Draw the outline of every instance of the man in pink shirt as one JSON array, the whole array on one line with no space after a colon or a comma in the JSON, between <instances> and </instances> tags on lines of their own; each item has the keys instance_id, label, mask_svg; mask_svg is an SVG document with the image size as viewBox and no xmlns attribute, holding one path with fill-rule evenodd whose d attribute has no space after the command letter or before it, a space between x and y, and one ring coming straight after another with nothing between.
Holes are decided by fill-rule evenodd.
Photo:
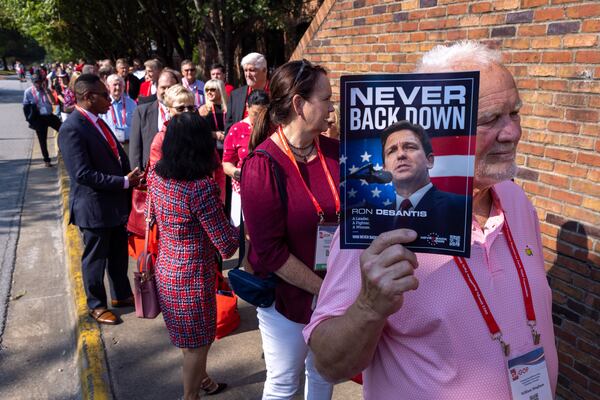
<instances>
[{"instance_id":1,"label":"man in pink shirt","mask_svg":"<svg viewBox=\"0 0 600 400\"><path fill-rule=\"evenodd\" d=\"M314 354L318 370L331 381L347 378L363 371L365 399L379 400L394 399L530 399L529 395L539 391L538 400L552 399L556 388L558 365L551 313L551 292L546 279L539 226L536 212L520 187L510 181L517 171L515 159L517 145L521 135L519 111L522 104L512 75L501 63L500 53L473 42L463 42L449 47L439 46L424 55L417 72L481 71L475 167L471 258L464 260L466 267L460 268L461 260L445 255L415 254L401 246L417 238L414 231L401 229L383 233L365 250L339 250L339 231L332 243L327 272L312 319L303 332ZM520 356L541 348L544 353L545 367L530 391L518 389L520 373L527 373L526 369L509 368ZM538 356L536 366L543 366Z\"/></svg>"}]
</instances>

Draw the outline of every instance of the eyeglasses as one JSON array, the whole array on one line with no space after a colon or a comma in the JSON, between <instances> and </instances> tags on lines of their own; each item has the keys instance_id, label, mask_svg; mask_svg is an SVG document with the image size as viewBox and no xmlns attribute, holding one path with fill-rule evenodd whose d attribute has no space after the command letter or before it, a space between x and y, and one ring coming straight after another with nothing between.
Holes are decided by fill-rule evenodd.
<instances>
[{"instance_id":1,"label":"eyeglasses","mask_svg":"<svg viewBox=\"0 0 600 400\"><path fill-rule=\"evenodd\" d=\"M190 69L185 69L182 71L187 72L193 72L197 70L194 68L188 68Z\"/></svg>"},{"instance_id":2,"label":"eyeglasses","mask_svg":"<svg viewBox=\"0 0 600 400\"><path fill-rule=\"evenodd\" d=\"M181 105L183 106L173 107L171 108L175 109L178 113L189 112L193 112L191 113L197 112L198 108L194 105L189 106L185 105Z\"/></svg>"},{"instance_id":3,"label":"eyeglasses","mask_svg":"<svg viewBox=\"0 0 600 400\"><path fill-rule=\"evenodd\" d=\"M302 59L302 63L300 68L293 82L292 87L294 87L301 76L306 66L310 64L309 63L306 59Z\"/></svg>"},{"instance_id":4,"label":"eyeglasses","mask_svg":"<svg viewBox=\"0 0 600 400\"><path fill-rule=\"evenodd\" d=\"M205 88L205 92L215 92L218 90L215 88Z\"/></svg>"}]
</instances>

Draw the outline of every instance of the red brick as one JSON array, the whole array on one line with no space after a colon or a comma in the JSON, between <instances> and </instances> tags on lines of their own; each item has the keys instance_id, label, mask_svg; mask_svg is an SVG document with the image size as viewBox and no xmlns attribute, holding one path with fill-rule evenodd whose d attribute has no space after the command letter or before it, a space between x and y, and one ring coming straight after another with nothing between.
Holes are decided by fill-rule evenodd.
<instances>
[{"instance_id":1,"label":"red brick","mask_svg":"<svg viewBox=\"0 0 600 400\"><path fill-rule=\"evenodd\" d=\"M548 4L548 0L523 0L522 3L522 8L530 8Z\"/></svg>"},{"instance_id":2,"label":"red brick","mask_svg":"<svg viewBox=\"0 0 600 400\"><path fill-rule=\"evenodd\" d=\"M576 53L575 61L579 63L589 63L596 64L600 63L600 51L596 50L581 50Z\"/></svg>"},{"instance_id":3,"label":"red brick","mask_svg":"<svg viewBox=\"0 0 600 400\"><path fill-rule=\"evenodd\" d=\"M588 97L587 95L579 94L573 94L575 95L567 94L557 94L555 98L555 104L559 105L574 106L586 106L587 101Z\"/></svg>"},{"instance_id":4,"label":"red brick","mask_svg":"<svg viewBox=\"0 0 600 400\"><path fill-rule=\"evenodd\" d=\"M563 91L567 91L568 87L567 81L563 80L541 80L540 83L540 88L546 90Z\"/></svg>"},{"instance_id":5,"label":"red brick","mask_svg":"<svg viewBox=\"0 0 600 400\"><path fill-rule=\"evenodd\" d=\"M587 178L595 182L600 182L600 170L596 170L590 169L588 173L587 174Z\"/></svg>"},{"instance_id":6,"label":"red brick","mask_svg":"<svg viewBox=\"0 0 600 400\"><path fill-rule=\"evenodd\" d=\"M492 3L490 2L481 2L479 3L474 3L470 5L470 13L477 14L491 11L492 9Z\"/></svg>"},{"instance_id":7,"label":"red brick","mask_svg":"<svg viewBox=\"0 0 600 400\"><path fill-rule=\"evenodd\" d=\"M564 109L560 107L548 106L541 104L535 104L533 109L533 113L537 116L547 117L560 118L564 117Z\"/></svg>"},{"instance_id":8,"label":"red brick","mask_svg":"<svg viewBox=\"0 0 600 400\"><path fill-rule=\"evenodd\" d=\"M581 79L589 79L591 76L590 68L583 66L560 66L558 69L558 76L563 77Z\"/></svg>"},{"instance_id":9,"label":"red brick","mask_svg":"<svg viewBox=\"0 0 600 400\"><path fill-rule=\"evenodd\" d=\"M549 63L568 63L572 61L573 57L572 52L568 51L555 51L551 52L544 52L542 56L542 62Z\"/></svg>"},{"instance_id":10,"label":"red brick","mask_svg":"<svg viewBox=\"0 0 600 400\"><path fill-rule=\"evenodd\" d=\"M582 205L583 201L583 197L581 195L575 194L571 192L557 189L552 189L551 193L551 197L554 199L563 201L571 204L578 205Z\"/></svg>"},{"instance_id":11,"label":"red brick","mask_svg":"<svg viewBox=\"0 0 600 400\"><path fill-rule=\"evenodd\" d=\"M523 184L523 189L528 193L548 197L550 194L550 188L544 185L534 182L524 181ZM546 232L543 233L551 234L552 233Z\"/></svg>"},{"instance_id":12,"label":"red brick","mask_svg":"<svg viewBox=\"0 0 600 400\"><path fill-rule=\"evenodd\" d=\"M563 208L563 215L568 218L571 218L577 220L584 220L591 224L595 226L600 225L600 214L596 212L589 211L579 206L572 206L564 203ZM583 259L585 260L587 256L587 251Z\"/></svg>"},{"instance_id":13,"label":"red brick","mask_svg":"<svg viewBox=\"0 0 600 400\"><path fill-rule=\"evenodd\" d=\"M443 19L439 19L437 20L431 20L421 21L419 24L419 29L424 30L428 30L441 29L445 28L445 20Z\"/></svg>"},{"instance_id":14,"label":"red brick","mask_svg":"<svg viewBox=\"0 0 600 400\"><path fill-rule=\"evenodd\" d=\"M523 142L520 142L518 146L519 146L519 151L528 154L532 154L540 156L543 156L544 152L544 146L540 146L540 145Z\"/></svg>"},{"instance_id":15,"label":"red brick","mask_svg":"<svg viewBox=\"0 0 600 400\"><path fill-rule=\"evenodd\" d=\"M561 38L557 36L550 36L552 37L548 37L537 39L532 39L531 44L532 48L560 48L561 46Z\"/></svg>"},{"instance_id":16,"label":"red brick","mask_svg":"<svg viewBox=\"0 0 600 400\"><path fill-rule=\"evenodd\" d=\"M489 28L476 28L474 29L469 29L467 35L468 39L477 39L488 38L490 34L489 32Z\"/></svg>"},{"instance_id":17,"label":"red brick","mask_svg":"<svg viewBox=\"0 0 600 400\"><path fill-rule=\"evenodd\" d=\"M530 156L527 161L527 166L532 168L535 169L548 171L552 171L554 168L554 164L555 163L550 160L543 159L537 158Z\"/></svg>"},{"instance_id":18,"label":"red brick","mask_svg":"<svg viewBox=\"0 0 600 400\"><path fill-rule=\"evenodd\" d=\"M569 188L569 178L562 176L551 174L540 172L540 177L539 177L541 182L546 183L553 186L565 188Z\"/></svg>"},{"instance_id":19,"label":"red brick","mask_svg":"<svg viewBox=\"0 0 600 400\"><path fill-rule=\"evenodd\" d=\"M586 180L572 179L570 187L573 191L594 196L598 196L598 189L597 185Z\"/></svg>"},{"instance_id":20,"label":"red brick","mask_svg":"<svg viewBox=\"0 0 600 400\"><path fill-rule=\"evenodd\" d=\"M447 36L448 40L452 40L454 41L464 39L468 38L467 37L467 31L465 30L450 30L448 31L447 32Z\"/></svg>"},{"instance_id":21,"label":"red brick","mask_svg":"<svg viewBox=\"0 0 600 400\"><path fill-rule=\"evenodd\" d=\"M587 20L583 22L581 30L583 32L600 32L600 20L596 19L594 20Z\"/></svg>"},{"instance_id":22,"label":"red brick","mask_svg":"<svg viewBox=\"0 0 600 400\"><path fill-rule=\"evenodd\" d=\"M540 52L514 52L512 55L512 62L515 63L537 63L541 60L541 56Z\"/></svg>"},{"instance_id":23,"label":"red brick","mask_svg":"<svg viewBox=\"0 0 600 400\"><path fill-rule=\"evenodd\" d=\"M546 33L546 25L519 25L518 28L518 36L544 36Z\"/></svg>"},{"instance_id":24,"label":"red brick","mask_svg":"<svg viewBox=\"0 0 600 400\"><path fill-rule=\"evenodd\" d=\"M570 109L569 109L567 109L565 116L567 120L593 122L597 122L599 119L599 112L595 110Z\"/></svg>"},{"instance_id":25,"label":"red brick","mask_svg":"<svg viewBox=\"0 0 600 400\"><path fill-rule=\"evenodd\" d=\"M584 4L586 5L573 6L567 8L566 13L569 18L587 18L596 16L600 16L600 4Z\"/></svg>"},{"instance_id":26,"label":"red brick","mask_svg":"<svg viewBox=\"0 0 600 400\"><path fill-rule=\"evenodd\" d=\"M559 144L564 147L568 147L586 150L593 150L594 148L595 139L591 137L579 136L565 135L561 135Z\"/></svg>"},{"instance_id":27,"label":"red brick","mask_svg":"<svg viewBox=\"0 0 600 400\"><path fill-rule=\"evenodd\" d=\"M538 9L534 11L534 21L553 21L560 20L564 18L565 12L563 7L556 7L554 8L550 8Z\"/></svg>"},{"instance_id":28,"label":"red brick","mask_svg":"<svg viewBox=\"0 0 600 400\"><path fill-rule=\"evenodd\" d=\"M452 4L448 6L447 10L447 14L450 15L459 15L466 14L467 10L467 4Z\"/></svg>"},{"instance_id":29,"label":"red brick","mask_svg":"<svg viewBox=\"0 0 600 400\"><path fill-rule=\"evenodd\" d=\"M577 163L595 166L600 168L600 154L594 153L579 152L577 156Z\"/></svg>"},{"instance_id":30,"label":"red brick","mask_svg":"<svg viewBox=\"0 0 600 400\"><path fill-rule=\"evenodd\" d=\"M556 76L556 72L557 70L555 66L543 65L533 65L528 67L528 69L529 75L534 76Z\"/></svg>"},{"instance_id":31,"label":"red brick","mask_svg":"<svg viewBox=\"0 0 600 400\"><path fill-rule=\"evenodd\" d=\"M519 89L535 89L539 88L537 79L520 79L517 81L517 85Z\"/></svg>"},{"instance_id":32,"label":"red brick","mask_svg":"<svg viewBox=\"0 0 600 400\"><path fill-rule=\"evenodd\" d=\"M556 160L569 161L573 161L573 153L571 150L567 150L547 147L545 151L545 157L551 158Z\"/></svg>"},{"instance_id":33,"label":"red brick","mask_svg":"<svg viewBox=\"0 0 600 400\"><path fill-rule=\"evenodd\" d=\"M586 208L596 211L600 211L600 198L584 198L582 204L583 207Z\"/></svg>"},{"instance_id":34,"label":"red brick","mask_svg":"<svg viewBox=\"0 0 600 400\"><path fill-rule=\"evenodd\" d=\"M505 18L503 14L485 14L481 16L480 23L482 25L498 25L503 23Z\"/></svg>"},{"instance_id":35,"label":"red brick","mask_svg":"<svg viewBox=\"0 0 600 400\"><path fill-rule=\"evenodd\" d=\"M434 7L436 8L431 8L427 10L426 17L429 18L433 18L438 17L445 16L447 12L447 7Z\"/></svg>"},{"instance_id":36,"label":"red brick","mask_svg":"<svg viewBox=\"0 0 600 400\"><path fill-rule=\"evenodd\" d=\"M533 205L538 208L555 213L562 213L563 204L560 202L547 199L540 197L536 197L532 199Z\"/></svg>"},{"instance_id":37,"label":"red brick","mask_svg":"<svg viewBox=\"0 0 600 400\"><path fill-rule=\"evenodd\" d=\"M591 47L595 46L598 42L598 35L582 35L573 34L571 35L565 35L563 38L563 43L564 47L570 48L579 47Z\"/></svg>"},{"instance_id":38,"label":"red brick","mask_svg":"<svg viewBox=\"0 0 600 400\"><path fill-rule=\"evenodd\" d=\"M549 121L547 126L549 130L554 132L571 133L578 133L580 128L579 124L571 122L559 121Z\"/></svg>"}]
</instances>

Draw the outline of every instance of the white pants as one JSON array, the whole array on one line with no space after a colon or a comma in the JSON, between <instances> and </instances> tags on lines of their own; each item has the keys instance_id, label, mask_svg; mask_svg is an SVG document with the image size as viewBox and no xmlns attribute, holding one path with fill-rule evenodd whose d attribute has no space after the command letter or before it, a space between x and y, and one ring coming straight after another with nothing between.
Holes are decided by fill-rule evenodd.
<instances>
[{"instance_id":1,"label":"white pants","mask_svg":"<svg viewBox=\"0 0 600 400\"><path fill-rule=\"evenodd\" d=\"M230 215L233 225L236 227L240 226L241 206L241 197L239 193L235 192L235 190L232 190L231 197L231 208Z\"/></svg>"},{"instance_id":2,"label":"white pants","mask_svg":"<svg viewBox=\"0 0 600 400\"><path fill-rule=\"evenodd\" d=\"M331 400L333 385L326 381L317 371L314 366L313 354L309 349L303 338L302 331L305 325L290 321L278 312L273 304L270 308L257 308L257 313L261 335L267 374L264 386L262 400L268 400L291 399L300 387L300 379L303 371L305 371L305 384L304 399L309 400Z\"/></svg>"}]
</instances>

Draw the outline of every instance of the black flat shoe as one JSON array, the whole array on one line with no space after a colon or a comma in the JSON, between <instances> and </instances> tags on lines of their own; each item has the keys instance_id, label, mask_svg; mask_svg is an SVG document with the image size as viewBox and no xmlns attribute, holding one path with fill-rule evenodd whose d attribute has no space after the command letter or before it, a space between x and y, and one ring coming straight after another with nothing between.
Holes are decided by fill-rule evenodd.
<instances>
[{"instance_id":1,"label":"black flat shoe","mask_svg":"<svg viewBox=\"0 0 600 400\"><path fill-rule=\"evenodd\" d=\"M214 381L209 377L207 377L202 380L201 384L201 388L205 393L207 395L215 395L223 391L229 386L225 383L218 383Z\"/></svg>"}]
</instances>

